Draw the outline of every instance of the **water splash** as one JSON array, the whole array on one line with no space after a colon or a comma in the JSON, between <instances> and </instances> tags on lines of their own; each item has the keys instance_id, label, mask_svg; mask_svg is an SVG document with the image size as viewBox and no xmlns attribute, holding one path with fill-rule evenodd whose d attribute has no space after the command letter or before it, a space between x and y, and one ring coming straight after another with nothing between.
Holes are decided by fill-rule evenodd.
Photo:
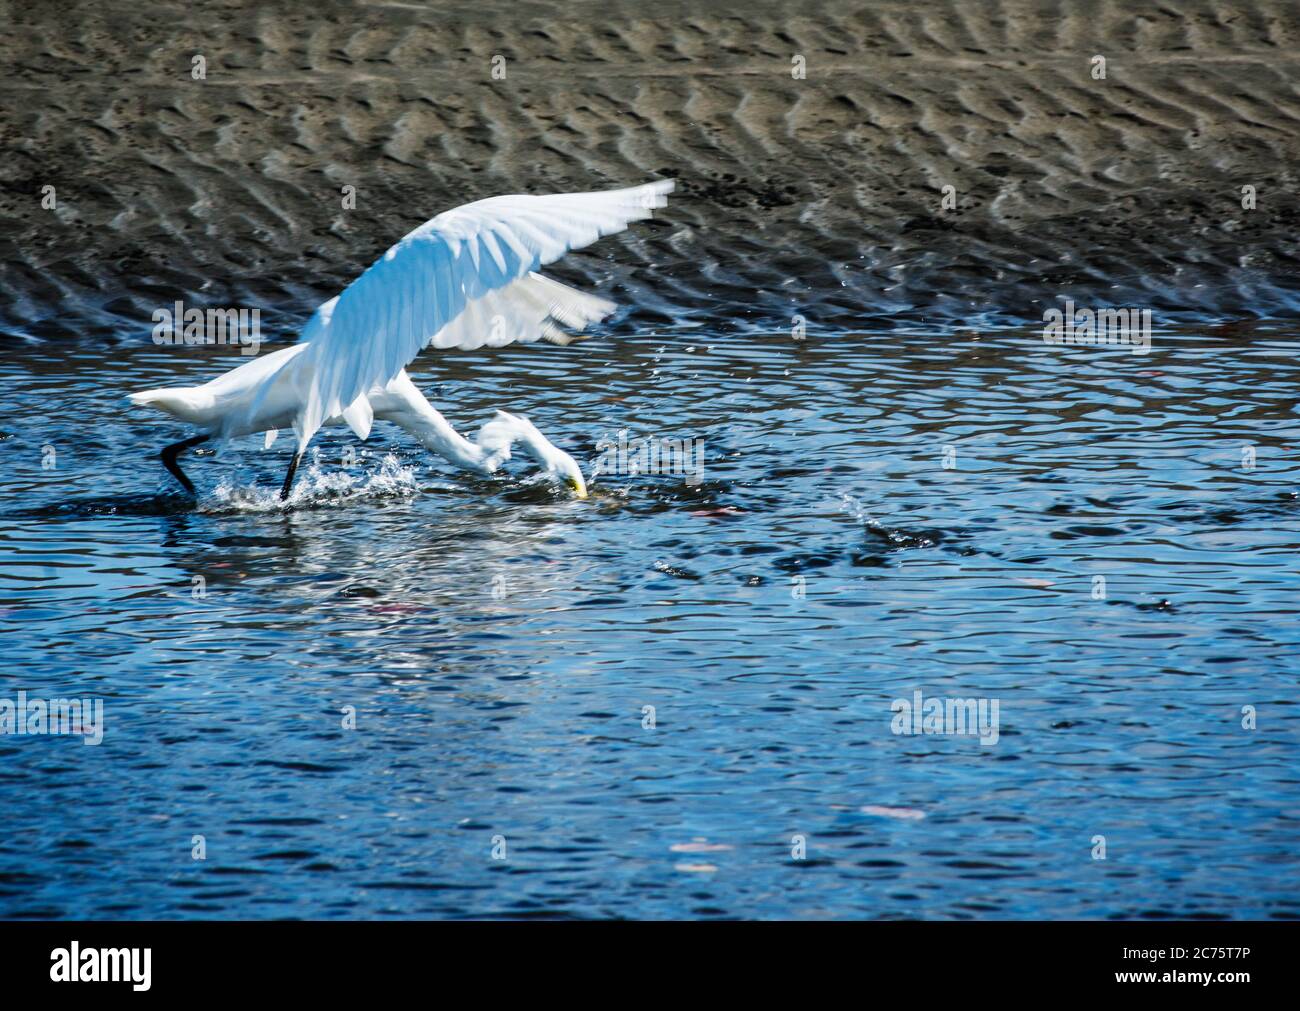
<instances>
[{"instance_id":1,"label":"water splash","mask_svg":"<svg viewBox=\"0 0 1300 1011\"><path fill-rule=\"evenodd\" d=\"M340 505L362 499L414 495L418 490L415 467L404 465L391 452L382 458L377 469L367 470L359 465L349 468L333 466L322 467L318 452L313 450L311 463L300 472L287 502L281 501L278 488L265 485L245 485L223 480L214 490L210 500L200 504L198 511L206 513L237 511L242 512L270 512L307 506Z\"/></svg>"},{"instance_id":2,"label":"water splash","mask_svg":"<svg viewBox=\"0 0 1300 1011\"><path fill-rule=\"evenodd\" d=\"M846 493L841 493L841 512L851 515L856 521L866 524L873 524L878 523L868 511L865 505L853 495Z\"/></svg>"}]
</instances>

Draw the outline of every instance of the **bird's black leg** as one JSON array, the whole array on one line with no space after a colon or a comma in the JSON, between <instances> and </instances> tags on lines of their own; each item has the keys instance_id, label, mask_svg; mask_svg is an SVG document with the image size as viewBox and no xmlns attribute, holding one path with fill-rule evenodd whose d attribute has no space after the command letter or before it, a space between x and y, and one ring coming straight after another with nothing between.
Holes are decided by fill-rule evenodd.
<instances>
[{"instance_id":1,"label":"bird's black leg","mask_svg":"<svg viewBox=\"0 0 1300 1011\"><path fill-rule=\"evenodd\" d=\"M291 460L287 475L283 484L280 495L281 500L287 500L291 489L299 462L301 453L295 452Z\"/></svg>"},{"instance_id":2,"label":"bird's black leg","mask_svg":"<svg viewBox=\"0 0 1300 1011\"><path fill-rule=\"evenodd\" d=\"M167 446L161 451L160 455L165 467L182 485L189 494L195 494L194 485L182 471L177 462L178 453L208 441L210 435L200 435Z\"/></svg>"}]
</instances>

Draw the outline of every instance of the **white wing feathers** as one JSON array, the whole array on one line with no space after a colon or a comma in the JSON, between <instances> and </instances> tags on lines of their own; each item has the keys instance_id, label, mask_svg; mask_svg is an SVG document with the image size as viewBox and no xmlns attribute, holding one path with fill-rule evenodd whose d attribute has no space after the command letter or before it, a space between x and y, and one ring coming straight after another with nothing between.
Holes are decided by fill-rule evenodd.
<instances>
[{"instance_id":1,"label":"white wing feathers","mask_svg":"<svg viewBox=\"0 0 1300 1011\"><path fill-rule=\"evenodd\" d=\"M559 325L580 328L613 312L613 303L576 291L536 273L537 268L651 215L652 208L665 206L672 180L619 190L544 196L518 195L489 198L441 214L404 237L337 297L321 306L309 321L301 337L311 345L301 356L301 382L308 384L302 413L296 426L301 449L326 419L341 414L359 435L369 430L368 412L354 403L373 387L387 385L425 346L468 349L541 339L563 343L570 339Z\"/></svg>"},{"instance_id":2,"label":"white wing feathers","mask_svg":"<svg viewBox=\"0 0 1300 1011\"><path fill-rule=\"evenodd\" d=\"M611 301L576 290L535 272L530 272L527 276L469 302L463 312L434 336L431 345L438 348L476 349L483 346L498 347L515 342L529 342L542 339L564 345L574 338L560 327L567 326L579 330L608 316L617 306Z\"/></svg>"}]
</instances>

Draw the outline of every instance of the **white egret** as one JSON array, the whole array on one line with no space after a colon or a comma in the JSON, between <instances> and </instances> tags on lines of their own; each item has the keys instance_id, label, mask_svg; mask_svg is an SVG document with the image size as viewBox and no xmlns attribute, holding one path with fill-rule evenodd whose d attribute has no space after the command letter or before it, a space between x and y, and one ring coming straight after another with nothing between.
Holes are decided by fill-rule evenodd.
<instances>
[{"instance_id":1,"label":"white egret","mask_svg":"<svg viewBox=\"0 0 1300 1011\"><path fill-rule=\"evenodd\" d=\"M204 442L263 432L269 447L280 429L292 429L298 441L280 495L287 500L301 455L322 425L345 424L364 441L375 418L396 422L429 449L461 467L489 474L508 458L514 441L584 498L587 492L580 467L525 419L501 411L481 429L474 443L458 435L415 387L404 369L424 347L469 349L542 339L563 344L572 339L561 327L580 329L611 314L615 304L539 275L537 268L651 215L652 208L665 206L672 180L624 189L574 194L502 196L479 201L439 215L405 236L338 296L319 307L307 323L297 344L250 361L202 386L158 389L129 394L132 403L152 406L200 429L200 434L165 447L161 454L165 466L191 494L194 487L177 464L178 453Z\"/></svg>"}]
</instances>

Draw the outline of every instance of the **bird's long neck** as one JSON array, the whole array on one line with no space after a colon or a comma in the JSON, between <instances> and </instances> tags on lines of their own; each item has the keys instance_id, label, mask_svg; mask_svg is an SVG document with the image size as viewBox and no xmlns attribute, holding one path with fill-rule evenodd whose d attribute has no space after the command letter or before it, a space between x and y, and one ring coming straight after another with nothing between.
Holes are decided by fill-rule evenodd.
<instances>
[{"instance_id":1,"label":"bird's long neck","mask_svg":"<svg viewBox=\"0 0 1300 1011\"><path fill-rule=\"evenodd\" d=\"M488 462L494 468L509 457L512 444L519 443L525 453L547 468L552 470L563 455L527 419L498 410L495 417L481 428L477 438L478 447L488 455Z\"/></svg>"},{"instance_id":2,"label":"bird's long neck","mask_svg":"<svg viewBox=\"0 0 1300 1011\"><path fill-rule=\"evenodd\" d=\"M388 418L406 431L430 451L463 468L488 473L495 469L488 453L456 432L441 414L426 402L412 404L405 410Z\"/></svg>"},{"instance_id":3,"label":"bird's long neck","mask_svg":"<svg viewBox=\"0 0 1300 1011\"><path fill-rule=\"evenodd\" d=\"M492 473L511 457L511 447L518 442L527 454L549 469L553 469L563 455L526 419L500 411L480 429L474 442L462 437L426 399L404 372L381 391L371 392L370 399L375 417L395 422L428 449L460 467L484 473Z\"/></svg>"}]
</instances>

